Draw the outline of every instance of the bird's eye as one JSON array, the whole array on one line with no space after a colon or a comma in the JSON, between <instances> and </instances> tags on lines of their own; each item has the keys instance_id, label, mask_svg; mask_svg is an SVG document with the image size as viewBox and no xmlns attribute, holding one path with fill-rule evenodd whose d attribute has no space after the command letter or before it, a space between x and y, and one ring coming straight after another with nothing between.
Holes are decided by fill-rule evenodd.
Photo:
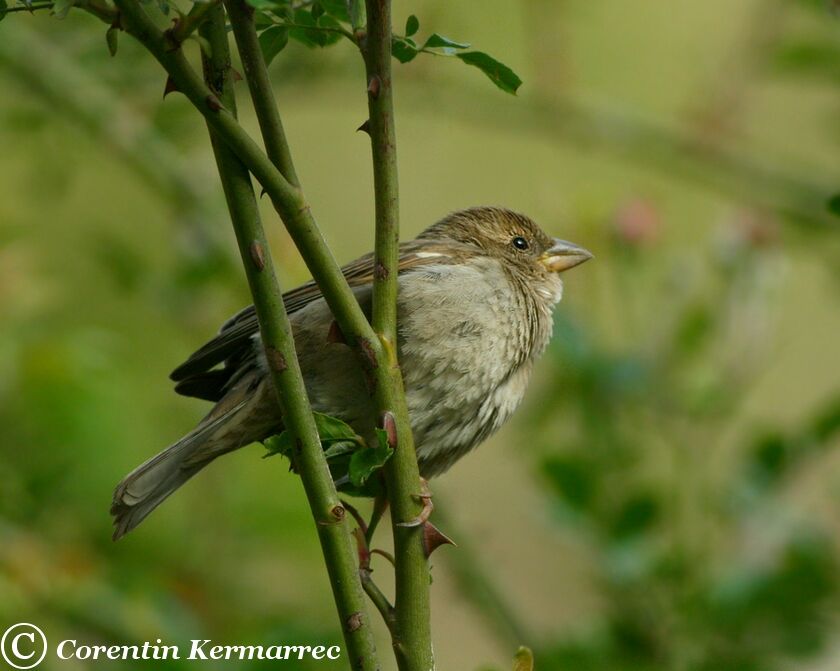
<instances>
[{"instance_id":1,"label":"bird's eye","mask_svg":"<svg viewBox=\"0 0 840 671\"><path fill-rule=\"evenodd\" d=\"M521 236L516 236L518 237L513 238L512 243L515 248L523 251L529 249L529 243L525 238Z\"/></svg>"}]
</instances>

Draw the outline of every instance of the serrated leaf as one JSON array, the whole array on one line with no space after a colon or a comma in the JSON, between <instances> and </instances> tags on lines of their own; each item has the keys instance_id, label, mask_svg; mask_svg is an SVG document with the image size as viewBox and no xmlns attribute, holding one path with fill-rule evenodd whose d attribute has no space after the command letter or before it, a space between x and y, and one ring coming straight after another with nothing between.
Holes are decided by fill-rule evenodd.
<instances>
[{"instance_id":1,"label":"serrated leaf","mask_svg":"<svg viewBox=\"0 0 840 671\"><path fill-rule=\"evenodd\" d=\"M108 48L109 52L112 57L116 55L118 47L118 40L119 30L116 26L111 26L106 32L106 41Z\"/></svg>"},{"instance_id":2,"label":"serrated leaf","mask_svg":"<svg viewBox=\"0 0 840 671\"><path fill-rule=\"evenodd\" d=\"M289 30L281 26L272 26L260 33L258 40L266 65L269 65L273 60L286 46L289 40Z\"/></svg>"},{"instance_id":3,"label":"serrated leaf","mask_svg":"<svg viewBox=\"0 0 840 671\"><path fill-rule=\"evenodd\" d=\"M478 68L499 88L504 91L512 94L516 94L516 92L523 82L510 68L496 60L484 52L469 52L465 53L459 53L455 56L467 64Z\"/></svg>"},{"instance_id":4,"label":"serrated leaf","mask_svg":"<svg viewBox=\"0 0 840 671\"><path fill-rule=\"evenodd\" d=\"M828 211L837 216L840 216L840 192L830 198L827 202L827 207Z\"/></svg>"},{"instance_id":5,"label":"serrated leaf","mask_svg":"<svg viewBox=\"0 0 840 671\"><path fill-rule=\"evenodd\" d=\"M384 465L392 455L394 450L388 445L386 432L381 429L376 429L378 445L357 450L351 457L348 474L351 482L355 487L362 487L372 475Z\"/></svg>"},{"instance_id":6,"label":"serrated leaf","mask_svg":"<svg viewBox=\"0 0 840 671\"><path fill-rule=\"evenodd\" d=\"M408 18L406 22L405 32L406 37L410 37L417 33L419 29L420 25L419 20L416 16L412 14Z\"/></svg>"},{"instance_id":7,"label":"serrated leaf","mask_svg":"<svg viewBox=\"0 0 840 671\"><path fill-rule=\"evenodd\" d=\"M471 48L469 43L456 42L437 33L433 33L427 40L423 46L422 49L433 48L445 48L457 50Z\"/></svg>"},{"instance_id":8,"label":"serrated leaf","mask_svg":"<svg viewBox=\"0 0 840 671\"><path fill-rule=\"evenodd\" d=\"M350 23L350 17L348 7L346 0L320 0L320 3L326 13L334 17L338 20L343 22Z\"/></svg>"},{"instance_id":9,"label":"serrated leaf","mask_svg":"<svg viewBox=\"0 0 840 671\"><path fill-rule=\"evenodd\" d=\"M416 44L412 39L395 36L392 40L392 55L401 63L408 63L418 55L419 51Z\"/></svg>"}]
</instances>

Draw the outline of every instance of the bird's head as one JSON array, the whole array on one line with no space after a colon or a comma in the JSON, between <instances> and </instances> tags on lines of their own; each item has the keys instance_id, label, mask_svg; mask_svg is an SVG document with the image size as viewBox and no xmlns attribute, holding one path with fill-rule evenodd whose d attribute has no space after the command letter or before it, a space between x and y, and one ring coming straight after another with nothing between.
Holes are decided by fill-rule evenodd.
<instances>
[{"instance_id":1,"label":"bird's head","mask_svg":"<svg viewBox=\"0 0 840 671\"><path fill-rule=\"evenodd\" d=\"M553 302L559 299L562 288L559 274L590 259L594 256L587 250L570 242L549 236L529 217L504 208L488 207L476 207L452 213L422 233L420 237L434 239L447 238L479 249L480 253L499 259L511 274L529 284Z\"/></svg>"}]
</instances>

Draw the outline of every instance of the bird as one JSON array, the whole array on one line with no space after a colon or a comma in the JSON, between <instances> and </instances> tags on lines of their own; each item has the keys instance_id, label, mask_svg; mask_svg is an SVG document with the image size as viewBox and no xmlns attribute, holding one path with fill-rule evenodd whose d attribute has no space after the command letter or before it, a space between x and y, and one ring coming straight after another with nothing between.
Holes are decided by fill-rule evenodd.
<instances>
[{"instance_id":1,"label":"bird","mask_svg":"<svg viewBox=\"0 0 840 671\"><path fill-rule=\"evenodd\" d=\"M531 218L506 208L484 206L452 212L398 248L397 350L421 477L427 479L440 475L505 424L522 400L538 358L545 352L551 336L553 311L563 296L563 272L593 258L585 248L547 235ZM115 488L111 507L115 541L136 527L164 500L217 457L279 434L284 428L262 345L254 306L247 307L225 322L218 333L171 373L176 393L213 402L214 406L191 432L129 473ZM311 281L283 294L310 403L314 411L342 420L364 439L376 441L377 413L356 356L342 340L331 335L336 324L319 287ZM342 267L343 274L369 319L372 305L374 258L370 253Z\"/></svg>"}]
</instances>

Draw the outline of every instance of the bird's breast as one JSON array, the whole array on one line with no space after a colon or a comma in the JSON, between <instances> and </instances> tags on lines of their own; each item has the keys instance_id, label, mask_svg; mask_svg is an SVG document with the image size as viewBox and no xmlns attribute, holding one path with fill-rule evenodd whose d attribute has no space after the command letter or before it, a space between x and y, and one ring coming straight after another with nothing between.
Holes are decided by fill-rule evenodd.
<instances>
[{"instance_id":1,"label":"bird's breast","mask_svg":"<svg viewBox=\"0 0 840 671\"><path fill-rule=\"evenodd\" d=\"M547 318L550 333L550 314L536 315L495 259L468 265L428 267L401 278L399 296L400 359L421 470L427 477L441 472L500 427L522 400L532 369L535 319ZM540 352L545 343L536 343Z\"/></svg>"}]
</instances>

